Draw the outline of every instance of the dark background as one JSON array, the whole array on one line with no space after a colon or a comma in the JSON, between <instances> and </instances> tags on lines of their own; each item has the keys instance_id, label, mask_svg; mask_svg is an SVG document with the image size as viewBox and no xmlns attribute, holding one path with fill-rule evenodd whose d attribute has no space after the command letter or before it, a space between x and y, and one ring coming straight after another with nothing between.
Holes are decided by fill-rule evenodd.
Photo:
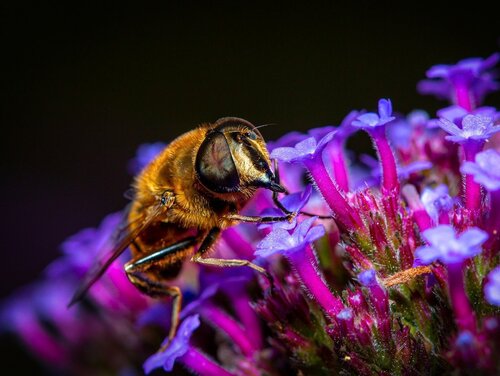
<instances>
[{"instance_id":1,"label":"dark background","mask_svg":"<svg viewBox=\"0 0 500 376\"><path fill-rule=\"evenodd\" d=\"M167 6L142 8L119 5L43 6L26 3L1 6L1 152L0 192L2 213L0 297L5 297L17 287L35 279L47 264L57 256L60 242L81 228L97 225L103 216L124 206L123 193L131 182L125 164L142 142L167 141L200 123L229 115L244 117L256 124L276 123L262 130L268 140L293 130L305 131L310 127L337 123L352 109L376 109L377 100L382 97L392 98L394 109L405 113L415 108L424 108L432 114L446 103L416 94L415 86L430 66L440 63L452 64L465 57L486 57L499 49L498 12L475 1L463 7L415 2L398 5L374 1L351 1L340 4L313 2L300 6L261 2L215 2L169 1ZM350 145L366 148L366 139L359 137ZM499 105L499 95L488 97L488 104Z\"/></svg>"}]
</instances>

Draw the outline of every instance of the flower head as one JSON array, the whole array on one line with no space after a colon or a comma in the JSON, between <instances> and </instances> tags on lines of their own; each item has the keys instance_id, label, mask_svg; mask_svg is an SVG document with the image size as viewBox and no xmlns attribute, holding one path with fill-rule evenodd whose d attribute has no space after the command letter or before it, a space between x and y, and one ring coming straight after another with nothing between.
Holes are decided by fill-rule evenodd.
<instances>
[{"instance_id":1,"label":"flower head","mask_svg":"<svg viewBox=\"0 0 500 376\"><path fill-rule=\"evenodd\" d=\"M454 95L452 93L455 85L468 85L479 103L487 93L497 90L499 86L495 80L495 76L488 71L496 65L500 58L500 54L496 53L485 59L479 58L471 58L462 60L454 65L436 65L430 68L425 75L431 80L424 80L420 82L417 87L418 91L423 94L431 94L441 99L448 99Z\"/></svg>"},{"instance_id":2,"label":"flower head","mask_svg":"<svg viewBox=\"0 0 500 376\"><path fill-rule=\"evenodd\" d=\"M366 130L370 130L384 125L394 120L396 118L392 114L392 105L390 99L380 99L378 103L378 113L366 113L359 116L352 123L352 125Z\"/></svg>"},{"instance_id":3,"label":"flower head","mask_svg":"<svg viewBox=\"0 0 500 376\"><path fill-rule=\"evenodd\" d=\"M421 195L421 201L424 206L426 211L433 220L437 224L440 213L449 211L453 206L453 200L449 194L448 188L445 184L441 184L433 188L429 187L425 187Z\"/></svg>"},{"instance_id":4,"label":"flower head","mask_svg":"<svg viewBox=\"0 0 500 376\"><path fill-rule=\"evenodd\" d=\"M416 251L416 256L423 264L428 265L434 261L439 260L446 264L450 264L459 263L482 252L481 246L488 238L487 233L477 228L470 228L457 237L456 233L453 227L449 225L440 225L423 232L423 236L429 244L429 246L421 246Z\"/></svg>"},{"instance_id":5,"label":"flower head","mask_svg":"<svg viewBox=\"0 0 500 376\"><path fill-rule=\"evenodd\" d=\"M371 286L377 283L376 278L376 273L374 269L368 269L358 274L358 281L364 286Z\"/></svg>"},{"instance_id":6,"label":"flower head","mask_svg":"<svg viewBox=\"0 0 500 376\"><path fill-rule=\"evenodd\" d=\"M469 112L461 106L456 105L452 105L441 109L437 111L437 116L440 118L444 118L452 122L461 126L463 118L468 115L480 115L486 117L492 118L494 122L497 117L498 117L498 113L494 107L485 106L477 108Z\"/></svg>"},{"instance_id":7,"label":"flower head","mask_svg":"<svg viewBox=\"0 0 500 376\"><path fill-rule=\"evenodd\" d=\"M493 149L488 149L475 155L475 162L465 161L461 167L460 171L465 174L473 175L476 182L484 186L487 190L492 191L500 189L500 153Z\"/></svg>"},{"instance_id":8,"label":"flower head","mask_svg":"<svg viewBox=\"0 0 500 376\"><path fill-rule=\"evenodd\" d=\"M175 337L170 343L168 338L162 343L162 347L169 343L167 348L163 351L154 354L146 360L143 366L145 373L149 374L153 370L162 366L167 371L171 371L177 358L182 356L189 350L189 342L192 334L200 325L199 315L197 314L186 317L180 325L178 329Z\"/></svg>"},{"instance_id":9,"label":"flower head","mask_svg":"<svg viewBox=\"0 0 500 376\"><path fill-rule=\"evenodd\" d=\"M500 306L500 266L499 266L489 273L488 278L487 276L488 281L484 288L485 296L488 302L493 305Z\"/></svg>"},{"instance_id":10,"label":"flower head","mask_svg":"<svg viewBox=\"0 0 500 376\"><path fill-rule=\"evenodd\" d=\"M480 115L466 115L462 121L462 128L460 128L454 123L445 118L441 118L439 125L441 128L450 134L445 138L454 142L461 143L470 140L484 141L497 132L500 131L500 125L495 125L492 118Z\"/></svg>"},{"instance_id":11,"label":"flower head","mask_svg":"<svg viewBox=\"0 0 500 376\"><path fill-rule=\"evenodd\" d=\"M271 153L271 157L279 160L291 163L297 163L307 159L313 159L317 155L323 151L327 144L331 141L334 136L336 131L332 131L327 134L317 142L315 137L310 137L297 143L294 147L283 147L275 148Z\"/></svg>"},{"instance_id":12,"label":"flower head","mask_svg":"<svg viewBox=\"0 0 500 376\"><path fill-rule=\"evenodd\" d=\"M310 243L322 237L325 233L325 228L321 225L311 227L316 219L316 217L311 217L301 222L291 234L286 230L278 227L273 229L257 246L257 249L255 253L256 256L266 257L276 253L291 253L302 250Z\"/></svg>"}]
</instances>

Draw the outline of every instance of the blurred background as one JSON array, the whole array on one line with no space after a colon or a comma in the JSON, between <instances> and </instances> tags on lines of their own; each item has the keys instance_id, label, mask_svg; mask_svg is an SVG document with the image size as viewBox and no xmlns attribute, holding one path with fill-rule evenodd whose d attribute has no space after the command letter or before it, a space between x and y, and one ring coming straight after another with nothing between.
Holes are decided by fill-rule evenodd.
<instances>
[{"instance_id":1,"label":"blurred background","mask_svg":"<svg viewBox=\"0 0 500 376\"><path fill-rule=\"evenodd\" d=\"M292 130L305 131L312 127L337 124L352 109L375 110L379 97L391 98L395 110L404 113L416 108L426 109L431 115L446 103L417 94L415 87L430 66L441 63L451 64L468 57L486 57L499 50L498 14L477 2L460 9L458 5L392 4L380 1L326 2L309 2L296 6L257 1L219 2L169 1L167 5L139 8L135 6L80 5L54 6L5 1L1 6L2 54L0 193L2 207L0 297L4 298L18 287L37 278L49 262L58 256L59 244L68 236L85 227L96 226L106 214L121 209L128 201L122 196L132 182L126 166L138 145L145 142L168 141L199 124L229 115L243 117L257 124L274 123L261 131L267 139L275 139ZM9 340L2 340L1 353L17 353L9 361L18 365L23 353ZM370 146L366 138L359 136L350 142L351 147L368 150ZM496 94L488 97L486 104L498 106L500 97Z\"/></svg>"}]
</instances>

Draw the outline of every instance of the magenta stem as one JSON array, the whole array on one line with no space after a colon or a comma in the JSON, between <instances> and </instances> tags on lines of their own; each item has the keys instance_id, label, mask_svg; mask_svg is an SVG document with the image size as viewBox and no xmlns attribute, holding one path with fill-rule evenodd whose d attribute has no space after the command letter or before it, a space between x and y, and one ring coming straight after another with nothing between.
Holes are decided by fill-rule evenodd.
<instances>
[{"instance_id":1,"label":"magenta stem","mask_svg":"<svg viewBox=\"0 0 500 376\"><path fill-rule=\"evenodd\" d=\"M470 91L467 84L461 83L454 83L455 97L456 104L461 107L465 109L466 111L471 112L473 109L473 104Z\"/></svg>"},{"instance_id":2,"label":"magenta stem","mask_svg":"<svg viewBox=\"0 0 500 376\"><path fill-rule=\"evenodd\" d=\"M413 213L413 217L419 228L421 233L422 232L434 226L431 218L425 209L425 208L421 201L417 191L413 185L407 184L402 189L402 194L405 198L407 202Z\"/></svg>"},{"instance_id":3,"label":"magenta stem","mask_svg":"<svg viewBox=\"0 0 500 376\"><path fill-rule=\"evenodd\" d=\"M344 192L349 192L349 179L344 156L343 142L335 139L330 143L328 150L328 156L330 159L333 175L336 182L339 188Z\"/></svg>"},{"instance_id":4,"label":"magenta stem","mask_svg":"<svg viewBox=\"0 0 500 376\"><path fill-rule=\"evenodd\" d=\"M357 211L353 210L344 197L339 191L337 186L332 181L321 158L321 153L314 158L304 161L305 166L311 175L317 187L328 205L335 215L336 219L348 229L355 231L361 231L366 232L364 225Z\"/></svg>"},{"instance_id":5,"label":"magenta stem","mask_svg":"<svg viewBox=\"0 0 500 376\"><path fill-rule=\"evenodd\" d=\"M234 376L234 374L228 371L218 364L211 359L206 355L199 350L190 346L185 354L180 357L179 359L185 366L196 374L202 376Z\"/></svg>"},{"instance_id":6,"label":"magenta stem","mask_svg":"<svg viewBox=\"0 0 500 376\"><path fill-rule=\"evenodd\" d=\"M256 351L256 349L247 336L240 324L236 322L233 318L216 306L207 303L201 310L200 312L205 319L210 322L216 327L224 332L231 339L233 343L239 347L242 353L246 356L252 356Z\"/></svg>"},{"instance_id":7,"label":"magenta stem","mask_svg":"<svg viewBox=\"0 0 500 376\"><path fill-rule=\"evenodd\" d=\"M230 248L237 254L241 257L249 260L253 259L253 255L255 251L248 240L243 237L240 232L233 227L225 229L222 235L223 239Z\"/></svg>"},{"instance_id":8,"label":"magenta stem","mask_svg":"<svg viewBox=\"0 0 500 376\"><path fill-rule=\"evenodd\" d=\"M322 308L329 316L334 317L343 309L345 308L341 300L335 297L320 274L316 262L312 247L309 244L305 249L296 251L286 255L297 272L301 280L309 292L311 293Z\"/></svg>"},{"instance_id":9,"label":"magenta stem","mask_svg":"<svg viewBox=\"0 0 500 376\"><path fill-rule=\"evenodd\" d=\"M469 210L476 211L481 208L481 185L474 181L474 176L470 174L465 174L465 196L466 206ZM467 161L474 162L476 154L481 150L483 146L483 142L474 141L470 141L463 144L463 149L466 162Z\"/></svg>"},{"instance_id":10,"label":"magenta stem","mask_svg":"<svg viewBox=\"0 0 500 376\"><path fill-rule=\"evenodd\" d=\"M492 255L496 254L499 250L498 246L500 242L500 189L490 192L490 206L489 215L486 224L486 228L490 234L489 238L486 243L484 248L487 250L487 255Z\"/></svg>"},{"instance_id":11,"label":"magenta stem","mask_svg":"<svg viewBox=\"0 0 500 376\"><path fill-rule=\"evenodd\" d=\"M250 301L251 301L246 292L242 291L237 291L231 295L232 300L235 311L244 328L248 338L253 344L255 348L262 348L263 344L262 331L260 322L255 312L250 305Z\"/></svg>"},{"instance_id":12,"label":"magenta stem","mask_svg":"<svg viewBox=\"0 0 500 376\"><path fill-rule=\"evenodd\" d=\"M468 330L472 332L476 332L476 328L474 314L470 305L465 289L463 275L463 262L459 263L447 264L448 278L448 285L450 297L455 316L456 322L458 327L461 331Z\"/></svg>"},{"instance_id":13,"label":"magenta stem","mask_svg":"<svg viewBox=\"0 0 500 376\"><path fill-rule=\"evenodd\" d=\"M372 138L378 154L382 167L382 186L386 191L399 193L400 186L397 173L397 168L394 154L386 136L385 130L385 126L381 126L376 128L369 133Z\"/></svg>"}]
</instances>

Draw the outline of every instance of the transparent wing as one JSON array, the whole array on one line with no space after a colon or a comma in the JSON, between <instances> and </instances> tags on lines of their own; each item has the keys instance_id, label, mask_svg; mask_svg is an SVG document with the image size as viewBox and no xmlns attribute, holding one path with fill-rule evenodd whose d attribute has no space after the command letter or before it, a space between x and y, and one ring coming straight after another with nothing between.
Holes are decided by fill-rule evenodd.
<instances>
[{"instance_id":1,"label":"transparent wing","mask_svg":"<svg viewBox=\"0 0 500 376\"><path fill-rule=\"evenodd\" d=\"M152 211L151 209L146 216L134 222L134 223L138 223L133 230L130 231L131 226L127 225L125 229L120 229L120 235L114 247L95 263L93 267L89 271L69 302L68 308L83 298L93 284L102 277L108 268L127 248L135 239L142 232L146 229L156 220L158 216L165 208L158 204Z\"/></svg>"}]
</instances>

